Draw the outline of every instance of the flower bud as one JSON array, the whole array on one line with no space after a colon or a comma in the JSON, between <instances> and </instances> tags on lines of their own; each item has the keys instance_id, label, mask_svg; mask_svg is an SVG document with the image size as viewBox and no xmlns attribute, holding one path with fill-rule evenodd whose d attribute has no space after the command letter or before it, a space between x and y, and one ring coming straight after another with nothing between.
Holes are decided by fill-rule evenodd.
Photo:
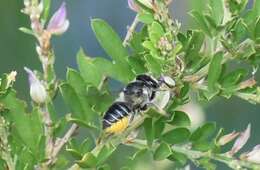
<instances>
[{"instance_id":1,"label":"flower bud","mask_svg":"<svg viewBox=\"0 0 260 170\"><path fill-rule=\"evenodd\" d=\"M128 0L128 5L130 9L136 12L140 11L139 10L139 6L133 1L135 0Z\"/></svg>"},{"instance_id":2,"label":"flower bud","mask_svg":"<svg viewBox=\"0 0 260 170\"><path fill-rule=\"evenodd\" d=\"M221 146L222 146L230 142L236 138L239 134L239 132L237 132L233 131L233 132L223 136L218 140L218 144Z\"/></svg>"},{"instance_id":3,"label":"flower bud","mask_svg":"<svg viewBox=\"0 0 260 170\"><path fill-rule=\"evenodd\" d=\"M25 7L29 7L31 3L30 0L24 0L24 5Z\"/></svg>"},{"instance_id":4,"label":"flower bud","mask_svg":"<svg viewBox=\"0 0 260 170\"><path fill-rule=\"evenodd\" d=\"M260 144L258 145L256 145L251 152L247 153L245 159L251 162L258 163L260 164Z\"/></svg>"},{"instance_id":5,"label":"flower bud","mask_svg":"<svg viewBox=\"0 0 260 170\"><path fill-rule=\"evenodd\" d=\"M68 21L67 16L66 5L64 1L58 10L57 10L51 18L49 22L47 27L47 31L51 33L52 34L58 35L62 34L67 31L67 30L69 26L69 19Z\"/></svg>"},{"instance_id":6,"label":"flower bud","mask_svg":"<svg viewBox=\"0 0 260 170\"><path fill-rule=\"evenodd\" d=\"M30 95L33 101L39 104L41 104L45 102L47 97L47 93L45 88L43 84L42 83L30 69L26 67L24 67L24 70L27 72L30 86Z\"/></svg>"},{"instance_id":7,"label":"flower bud","mask_svg":"<svg viewBox=\"0 0 260 170\"><path fill-rule=\"evenodd\" d=\"M228 152L232 155L238 152L247 142L250 136L251 129L251 125L250 124L246 127L248 128L243 132L241 132L239 136L235 142L230 152Z\"/></svg>"}]
</instances>

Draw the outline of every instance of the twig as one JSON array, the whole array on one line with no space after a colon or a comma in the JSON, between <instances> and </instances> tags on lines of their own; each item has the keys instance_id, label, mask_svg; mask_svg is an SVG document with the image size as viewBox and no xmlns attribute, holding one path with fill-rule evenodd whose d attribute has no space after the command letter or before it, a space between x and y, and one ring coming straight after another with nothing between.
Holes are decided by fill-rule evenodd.
<instances>
[{"instance_id":1,"label":"twig","mask_svg":"<svg viewBox=\"0 0 260 170\"><path fill-rule=\"evenodd\" d=\"M165 3L168 7L172 2L174 0L166 0Z\"/></svg>"},{"instance_id":2,"label":"twig","mask_svg":"<svg viewBox=\"0 0 260 170\"><path fill-rule=\"evenodd\" d=\"M100 144L96 145L94 149L91 152L95 155L99 153L99 152L103 147L105 145L109 143L112 143L115 147L122 143L125 143L127 139L127 138L131 132L139 127L143 122L148 115L145 114L144 116L137 117L132 123L130 127L120 135L116 136L112 136L105 141L106 142L101 142ZM67 170L78 170L79 168L80 167L76 164L74 164Z\"/></svg>"},{"instance_id":3,"label":"twig","mask_svg":"<svg viewBox=\"0 0 260 170\"><path fill-rule=\"evenodd\" d=\"M11 147L9 143L10 142L8 138L9 138L10 125L1 115L0 118L0 158L5 161L6 165L6 169L10 170L14 170L16 169L17 157L16 155L12 156L11 149Z\"/></svg>"},{"instance_id":4,"label":"twig","mask_svg":"<svg viewBox=\"0 0 260 170\"><path fill-rule=\"evenodd\" d=\"M31 28L38 41L36 46L36 50L38 54L40 61L42 65L44 81L47 84L49 81L49 70L48 68L53 66L54 62L54 57L52 53L51 44L50 45L51 34L47 31L44 28L44 24L40 21L42 12L40 3L37 1L30 0L25 3L25 7L22 11L27 15L30 17L31 24ZM42 121L44 125L44 131L46 139L45 144L45 152L47 159L50 159L52 153L54 148L53 130L51 117L47 107L47 103L50 101L46 101L44 105L41 106L42 117ZM47 165L44 163L38 167L45 169Z\"/></svg>"},{"instance_id":5,"label":"twig","mask_svg":"<svg viewBox=\"0 0 260 170\"><path fill-rule=\"evenodd\" d=\"M126 47L128 43L131 38L134 31L139 21L138 18L137 14L134 19L134 20L131 25L128 29L127 33L123 42L123 46L125 46Z\"/></svg>"},{"instance_id":6,"label":"twig","mask_svg":"<svg viewBox=\"0 0 260 170\"><path fill-rule=\"evenodd\" d=\"M79 127L77 124L73 123L72 125L63 137L64 138L58 139L56 140L53 151L52 151L50 159L47 163L48 165L53 164L56 160L56 158L58 154L66 143L68 142L71 137L74 133Z\"/></svg>"},{"instance_id":7,"label":"twig","mask_svg":"<svg viewBox=\"0 0 260 170\"><path fill-rule=\"evenodd\" d=\"M189 159L194 162L202 158L209 158L210 160L214 160L220 162L221 162L234 169L244 168L253 169L258 169L260 168L260 164L256 164L245 160L238 159L234 157L224 153L217 153L205 152L194 150L191 149L189 145L185 144L186 145L173 145L172 148L173 151L184 154ZM139 149L141 148L145 148L147 147L146 142L145 140L135 139L137 140L133 140L132 143L126 145ZM160 143L154 143L153 148L157 148L158 147Z\"/></svg>"},{"instance_id":8,"label":"twig","mask_svg":"<svg viewBox=\"0 0 260 170\"><path fill-rule=\"evenodd\" d=\"M52 121L50 117L49 112L47 110L46 106L42 106L41 109L42 115L42 119L44 126L44 131L46 138L46 146L45 153L48 158L49 158L53 150L54 144L54 140L52 134Z\"/></svg>"},{"instance_id":9,"label":"twig","mask_svg":"<svg viewBox=\"0 0 260 170\"><path fill-rule=\"evenodd\" d=\"M190 159L193 160L193 159L208 158L212 160L218 161L223 163L230 167L230 168L239 169L245 168L254 169L259 169L260 167L260 165L247 161L238 159L233 157L226 154L214 154L209 152L205 152L197 151L190 149L185 146L181 146L176 145L172 146L172 147L174 151L181 153L185 155Z\"/></svg>"}]
</instances>

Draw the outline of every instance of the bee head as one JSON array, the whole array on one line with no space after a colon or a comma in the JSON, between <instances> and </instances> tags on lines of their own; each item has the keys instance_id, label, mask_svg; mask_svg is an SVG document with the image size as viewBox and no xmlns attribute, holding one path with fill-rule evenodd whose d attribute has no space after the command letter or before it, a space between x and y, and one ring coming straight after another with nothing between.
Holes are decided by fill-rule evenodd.
<instances>
[{"instance_id":1,"label":"bee head","mask_svg":"<svg viewBox=\"0 0 260 170\"><path fill-rule=\"evenodd\" d=\"M140 74L142 75L137 75L136 80L143 82L147 87L157 89L155 88L159 88L159 82L154 78L150 76L145 74Z\"/></svg>"}]
</instances>

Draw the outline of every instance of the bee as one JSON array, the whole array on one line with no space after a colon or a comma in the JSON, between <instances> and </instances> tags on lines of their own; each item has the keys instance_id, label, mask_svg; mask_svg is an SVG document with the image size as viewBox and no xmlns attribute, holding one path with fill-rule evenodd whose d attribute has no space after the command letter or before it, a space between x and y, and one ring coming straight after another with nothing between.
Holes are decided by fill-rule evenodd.
<instances>
[{"instance_id":1,"label":"bee","mask_svg":"<svg viewBox=\"0 0 260 170\"><path fill-rule=\"evenodd\" d=\"M105 113L103 119L103 128L105 132L110 134L123 132L128 126L133 119L136 113L146 111L149 107L154 107L161 112L164 112L163 109L167 104L172 96L170 90L172 88L175 86L175 82L171 78L166 76L162 76L158 79L146 74L141 74L136 77L135 80L126 85L126 86L120 94L118 99L111 105Z\"/></svg>"},{"instance_id":2,"label":"bee","mask_svg":"<svg viewBox=\"0 0 260 170\"><path fill-rule=\"evenodd\" d=\"M130 104L126 102L116 102L112 104L106 112L103 118L103 129L104 129L106 133L120 133L126 129L129 123L129 121L133 111Z\"/></svg>"}]
</instances>

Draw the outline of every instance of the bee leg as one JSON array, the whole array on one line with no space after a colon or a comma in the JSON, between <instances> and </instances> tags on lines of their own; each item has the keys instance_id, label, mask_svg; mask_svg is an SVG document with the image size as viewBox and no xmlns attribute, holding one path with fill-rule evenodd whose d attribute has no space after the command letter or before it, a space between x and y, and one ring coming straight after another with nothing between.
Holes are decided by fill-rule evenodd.
<instances>
[{"instance_id":1,"label":"bee leg","mask_svg":"<svg viewBox=\"0 0 260 170\"><path fill-rule=\"evenodd\" d=\"M134 110L132 114L131 113L129 122L130 124L133 120L135 116L138 111L139 110Z\"/></svg>"},{"instance_id":2,"label":"bee leg","mask_svg":"<svg viewBox=\"0 0 260 170\"><path fill-rule=\"evenodd\" d=\"M151 106L157 111L159 111L157 112L163 116L168 117L169 115L166 111L161 108L154 103L153 102L149 102L151 103L146 104Z\"/></svg>"},{"instance_id":3,"label":"bee leg","mask_svg":"<svg viewBox=\"0 0 260 170\"><path fill-rule=\"evenodd\" d=\"M126 144L130 144L133 143L133 142L137 137L139 133L139 130L135 130L131 132L127 137L124 143Z\"/></svg>"},{"instance_id":4,"label":"bee leg","mask_svg":"<svg viewBox=\"0 0 260 170\"><path fill-rule=\"evenodd\" d=\"M114 134L108 134L104 132L103 131L96 141L96 145L97 145L101 144L113 135Z\"/></svg>"}]
</instances>

